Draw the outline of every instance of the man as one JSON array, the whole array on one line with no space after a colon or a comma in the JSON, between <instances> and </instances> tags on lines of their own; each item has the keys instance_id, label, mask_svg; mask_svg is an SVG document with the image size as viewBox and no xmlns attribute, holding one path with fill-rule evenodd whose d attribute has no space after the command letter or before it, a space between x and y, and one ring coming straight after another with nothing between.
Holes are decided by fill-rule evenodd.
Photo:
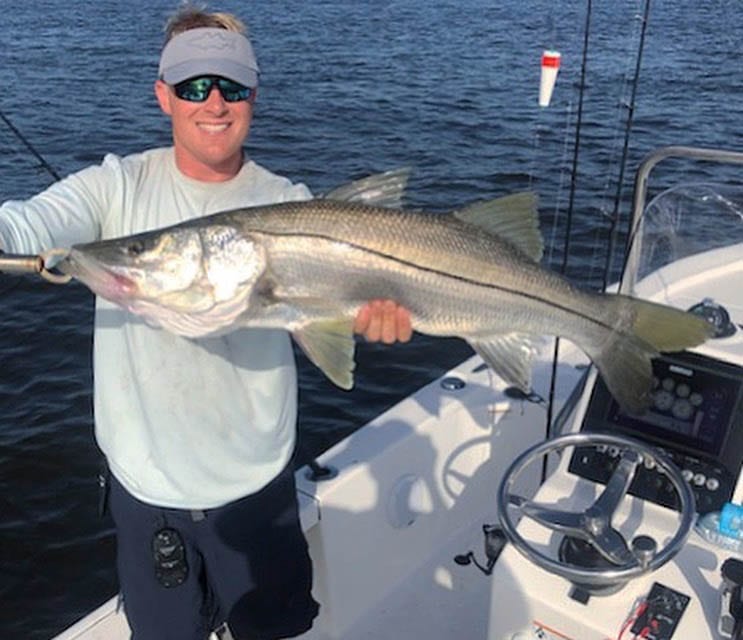
<instances>
[{"instance_id":1,"label":"man","mask_svg":"<svg viewBox=\"0 0 743 640\"><path fill-rule=\"evenodd\" d=\"M312 573L307 548L299 523L292 465L297 404L296 371L288 334L282 331L239 330L223 337L189 340L149 327L127 312L99 298L96 304L94 360L96 438L111 470L110 504L118 535L117 567L126 612L135 640L202 640L225 621L236 639L298 636L310 627L319 607L311 595ZM9 202L0 207L0 248L14 253L36 253L49 248L129 234L232 208L311 198L308 188L275 175L245 157L242 147L249 133L260 72L242 24L232 15L185 9L171 19L154 89L159 105L172 121L173 146L120 158L109 154L100 166L85 168L26 202ZM370 340L407 341L411 334L409 313L391 301L372 301L359 312L354 329Z\"/></svg>"}]
</instances>

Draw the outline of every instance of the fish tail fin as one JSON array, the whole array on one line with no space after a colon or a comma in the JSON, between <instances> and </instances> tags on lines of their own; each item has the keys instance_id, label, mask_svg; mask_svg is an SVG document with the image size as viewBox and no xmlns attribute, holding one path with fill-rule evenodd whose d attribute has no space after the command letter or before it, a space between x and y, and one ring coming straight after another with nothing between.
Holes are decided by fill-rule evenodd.
<instances>
[{"instance_id":1,"label":"fish tail fin","mask_svg":"<svg viewBox=\"0 0 743 640\"><path fill-rule=\"evenodd\" d=\"M642 413L649 405L652 388L652 369L651 360L662 352L674 352L700 345L713 334L714 328L703 318L672 307L619 295L608 295L603 298L612 308L613 314L619 321L613 329L604 329L586 350L596 365L611 393L623 408L636 413Z\"/></svg>"},{"instance_id":2,"label":"fish tail fin","mask_svg":"<svg viewBox=\"0 0 743 640\"><path fill-rule=\"evenodd\" d=\"M678 351L700 345L714 335L714 327L704 318L685 311L664 305L642 300L635 299L624 296L614 296L626 304L630 305L634 311L632 330L639 338L647 342L659 351L666 352Z\"/></svg>"}]
</instances>

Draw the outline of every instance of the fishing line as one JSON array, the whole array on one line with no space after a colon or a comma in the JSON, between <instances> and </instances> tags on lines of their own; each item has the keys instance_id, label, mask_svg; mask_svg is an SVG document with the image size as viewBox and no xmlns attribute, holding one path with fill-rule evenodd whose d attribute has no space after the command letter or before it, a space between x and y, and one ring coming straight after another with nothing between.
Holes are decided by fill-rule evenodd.
<instances>
[{"instance_id":1,"label":"fishing line","mask_svg":"<svg viewBox=\"0 0 743 640\"><path fill-rule=\"evenodd\" d=\"M625 51L620 53L620 59L625 62L622 74L622 82L616 107L614 120L616 124L612 129L613 134L606 163L607 167L606 178L599 208L602 219L611 223L612 215L609 193L612 182L612 168L618 165L618 160L622 127L627 136L627 122L622 126L626 109L633 105L634 99L626 94L631 83L630 76L637 82L637 73L633 74L632 67L633 52L638 51L641 34L641 26L642 16L637 14L640 10L640 0L637 0L633 23L636 27L631 34L629 45ZM600 271L603 281L601 289L606 289L605 270L598 266L606 257L606 238L609 231L604 224L596 224L593 228L593 236L590 244L593 248L589 263L588 282L593 284L595 274ZM618 206L615 199L614 204L614 212ZM623 180L620 176L618 185L622 184Z\"/></svg>"},{"instance_id":2,"label":"fishing line","mask_svg":"<svg viewBox=\"0 0 743 640\"><path fill-rule=\"evenodd\" d=\"M581 139L583 120L583 112L586 83L586 77L592 8L592 0L587 0L586 16L579 88L575 134L570 181L570 186L566 225L563 247L563 255L560 270L560 274L566 274L569 256L577 182L578 163L581 145Z\"/></svg>"},{"instance_id":3,"label":"fishing line","mask_svg":"<svg viewBox=\"0 0 743 640\"><path fill-rule=\"evenodd\" d=\"M558 225L562 208L562 201L565 185L565 179L566 171L562 168L566 165L569 152L569 139L568 132L573 114L573 103L571 99L568 103L565 114L565 134L563 138L562 152L559 165L561 167L555 200L552 225L548 242L547 265L553 265L555 248L557 243Z\"/></svg>"},{"instance_id":4,"label":"fishing line","mask_svg":"<svg viewBox=\"0 0 743 640\"><path fill-rule=\"evenodd\" d=\"M646 38L646 32L649 16L650 0L646 0L644 12L641 23L641 30L635 69L633 80L631 84L632 88L630 103L627 105L628 113L622 157L619 167L619 173L609 231L609 243L604 270L602 290L606 288L610 275L617 237L619 224L621 197L629 149L629 139L632 127L643 52Z\"/></svg>"},{"instance_id":5,"label":"fishing line","mask_svg":"<svg viewBox=\"0 0 743 640\"><path fill-rule=\"evenodd\" d=\"M30 152L40 163L42 168L43 168L57 181L61 180L61 176L59 174L44 158L35 148L22 133L0 109L0 118L10 130L26 147Z\"/></svg>"},{"instance_id":6,"label":"fishing line","mask_svg":"<svg viewBox=\"0 0 743 640\"><path fill-rule=\"evenodd\" d=\"M528 170L528 189L532 191L538 156L538 151L541 146L542 138L541 131L549 131L549 126L543 124L545 109L540 108L537 113L537 120L532 145L530 166ZM545 19L546 23L542 32L548 35L544 38L545 44L545 48L554 48L554 45L557 41L557 29L554 16L551 12L546 12Z\"/></svg>"}]
</instances>

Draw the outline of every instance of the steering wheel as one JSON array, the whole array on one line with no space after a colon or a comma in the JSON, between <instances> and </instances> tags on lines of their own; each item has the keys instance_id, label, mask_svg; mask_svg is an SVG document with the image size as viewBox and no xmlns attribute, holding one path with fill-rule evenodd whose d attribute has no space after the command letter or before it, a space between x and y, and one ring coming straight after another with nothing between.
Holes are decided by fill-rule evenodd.
<instances>
[{"instance_id":1,"label":"steering wheel","mask_svg":"<svg viewBox=\"0 0 743 640\"><path fill-rule=\"evenodd\" d=\"M499 489L498 513L501 525L507 538L520 553L538 566L575 584L600 588L620 584L656 570L670 560L680 551L690 532L695 518L695 502L690 486L683 478L678 468L655 449L639 441L623 436L595 433L577 433L558 437L533 446L518 457L506 471ZM571 447L600 446L617 447L621 453L620 460L603 491L584 512L560 511L553 506L536 503L511 492L515 480L523 469L539 457ZM671 539L660 551L656 550L655 541L647 536L638 536L629 545L620 532L612 526L612 519L627 491L643 458L654 460L659 470L669 478L679 499L680 520L677 530ZM509 507L523 515L554 531L588 542L607 562L605 567L591 568L579 567L545 555L519 534Z\"/></svg>"}]
</instances>

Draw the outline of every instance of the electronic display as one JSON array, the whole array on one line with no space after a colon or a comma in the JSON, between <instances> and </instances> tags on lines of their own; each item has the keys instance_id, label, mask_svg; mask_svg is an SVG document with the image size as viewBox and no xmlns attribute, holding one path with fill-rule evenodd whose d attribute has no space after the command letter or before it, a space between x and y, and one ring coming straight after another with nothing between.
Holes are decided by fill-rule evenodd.
<instances>
[{"instance_id":1,"label":"electronic display","mask_svg":"<svg viewBox=\"0 0 743 640\"><path fill-rule=\"evenodd\" d=\"M654 386L650 408L640 416L622 411L616 402L612 401L607 419L612 424L639 435L677 444L700 453L705 453L716 456L720 453L733 411L741 391L741 380L665 360L655 360L654 365Z\"/></svg>"},{"instance_id":2,"label":"electronic display","mask_svg":"<svg viewBox=\"0 0 743 640\"><path fill-rule=\"evenodd\" d=\"M653 361L654 384L649 409L640 415L623 411L612 397L600 376L596 381L582 426L583 432L610 432L629 436L661 450L686 475L695 498L697 512L701 514L720 510L725 502L731 500L743 463L743 367L690 352L664 354ZM630 494L670 508L677 508L677 494L669 480L659 472L653 460L646 460L638 468L629 490ZM606 483L614 472L619 459L619 452L595 447L577 448L570 461L570 472L595 482Z\"/></svg>"}]
</instances>

